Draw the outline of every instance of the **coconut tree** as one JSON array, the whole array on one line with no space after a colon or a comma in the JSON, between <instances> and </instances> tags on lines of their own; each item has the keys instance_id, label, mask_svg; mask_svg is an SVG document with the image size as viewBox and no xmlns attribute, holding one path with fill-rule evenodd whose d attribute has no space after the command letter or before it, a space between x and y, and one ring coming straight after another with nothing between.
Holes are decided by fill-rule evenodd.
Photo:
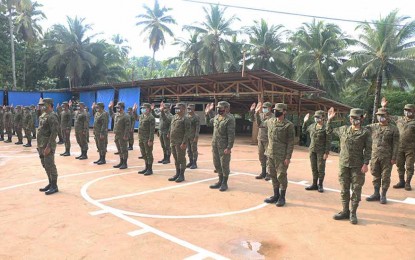
<instances>
[{"instance_id":1,"label":"coconut tree","mask_svg":"<svg viewBox=\"0 0 415 260\"><path fill-rule=\"evenodd\" d=\"M199 51L202 47L202 43L199 39L199 33L190 33L189 37L187 40L180 38L176 39L173 45L179 45L181 49L178 56L173 58L169 60L170 63L175 62L180 63L177 75L186 76L192 76L203 75L203 70L199 58Z\"/></svg>"}]
</instances>

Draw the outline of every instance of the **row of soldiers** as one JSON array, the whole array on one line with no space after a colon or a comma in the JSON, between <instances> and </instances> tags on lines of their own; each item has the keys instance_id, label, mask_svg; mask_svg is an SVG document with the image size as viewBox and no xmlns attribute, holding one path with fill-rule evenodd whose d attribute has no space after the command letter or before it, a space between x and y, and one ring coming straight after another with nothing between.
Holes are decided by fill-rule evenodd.
<instances>
[{"instance_id":1,"label":"row of soldiers","mask_svg":"<svg viewBox=\"0 0 415 260\"><path fill-rule=\"evenodd\" d=\"M24 135L27 139L27 143L23 146L27 147L31 147L31 143L32 139L36 139L36 131L35 124L38 117L38 114L35 106L21 106L19 105L14 108L13 106L0 106L0 141L4 141L6 143L11 143L12 139L13 133L17 135L18 141L14 144L18 145L23 144L23 139ZM8 136L5 140L5 133Z\"/></svg>"}]
</instances>

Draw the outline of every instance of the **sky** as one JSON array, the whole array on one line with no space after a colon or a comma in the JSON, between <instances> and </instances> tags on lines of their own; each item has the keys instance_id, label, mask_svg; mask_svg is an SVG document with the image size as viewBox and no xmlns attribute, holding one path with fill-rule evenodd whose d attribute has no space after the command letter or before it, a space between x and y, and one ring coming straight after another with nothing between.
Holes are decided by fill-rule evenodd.
<instances>
[{"instance_id":1,"label":"sky","mask_svg":"<svg viewBox=\"0 0 415 260\"><path fill-rule=\"evenodd\" d=\"M146 34L140 34L142 28L135 25L138 20L135 16L144 13L144 4L152 8L154 4L154 0L119 0L115 1L103 0L36 0L43 5L41 9L48 18L40 23L45 31L54 24L66 24L66 17L80 17L85 18L85 22L92 25L95 33L100 33L99 38L111 40L112 35L119 34L124 38L128 40L128 44L131 48L130 56L152 56L152 51L146 41ZM309 0L287 0L283 1L277 0L199 0L206 2L240 6L273 11L286 12L361 21L371 21L384 17L394 9L398 9L401 16L409 16L414 20L415 1L399 0L349 0L345 1ZM239 9L228 7L226 11L226 17L236 16L241 20L233 24L233 29L237 30L243 27L252 25L254 20L259 20L263 18L270 24L281 24L291 31L299 27L305 22L310 22L313 18L273 13ZM189 34L182 30L183 25L189 25L204 21L205 16L203 8L209 5L180 0L159 0L160 6L165 6L173 9L168 13L176 20L177 24L170 27L176 36L187 39ZM156 60L163 60L176 55L178 51L178 47L172 45L174 39L167 36L165 45L156 54ZM356 37L358 35L355 28L359 23L324 20L338 25L349 35Z\"/></svg>"}]
</instances>

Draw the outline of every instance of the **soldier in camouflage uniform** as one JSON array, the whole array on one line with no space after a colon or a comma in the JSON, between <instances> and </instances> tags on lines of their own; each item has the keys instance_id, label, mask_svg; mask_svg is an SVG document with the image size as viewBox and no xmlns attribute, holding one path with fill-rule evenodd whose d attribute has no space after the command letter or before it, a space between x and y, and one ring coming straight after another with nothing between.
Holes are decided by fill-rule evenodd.
<instances>
[{"instance_id":1,"label":"soldier in camouflage uniform","mask_svg":"<svg viewBox=\"0 0 415 260\"><path fill-rule=\"evenodd\" d=\"M39 119L39 124L37 140L37 148L41 162L41 163L45 170L49 180L49 184L45 187L38 190L48 195L58 192L57 180L58 176L57 170L54 159L54 156L56 148L56 139L58 132L58 120L57 116L53 111L53 100L49 98L45 98L38 103L42 106L43 112Z\"/></svg>"},{"instance_id":2,"label":"soldier in camouflage uniform","mask_svg":"<svg viewBox=\"0 0 415 260\"><path fill-rule=\"evenodd\" d=\"M98 102L95 106L95 102L92 107L92 112L96 114L94 114L94 137L99 154L99 160L93 162L99 165L106 164L106 156L108 140L108 132L109 114L104 109L104 103Z\"/></svg>"},{"instance_id":3,"label":"soldier in camouflage uniform","mask_svg":"<svg viewBox=\"0 0 415 260\"><path fill-rule=\"evenodd\" d=\"M30 108L30 112L32 116L33 121L32 122L31 130L33 135L33 138L31 139L36 139L36 122L38 122L38 116L39 118L37 111L36 112L36 107L33 105L31 105Z\"/></svg>"},{"instance_id":4,"label":"soldier in camouflage uniform","mask_svg":"<svg viewBox=\"0 0 415 260\"><path fill-rule=\"evenodd\" d=\"M196 169L197 167L198 151L198 141L200 130L200 117L195 112L195 105L190 103L187 107L187 116L189 120L191 125L187 149L189 159L189 163L185 166L190 168L191 169Z\"/></svg>"},{"instance_id":5,"label":"soldier in camouflage uniform","mask_svg":"<svg viewBox=\"0 0 415 260\"><path fill-rule=\"evenodd\" d=\"M331 141L331 135L327 135L326 127L324 123L325 112L321 110L317 110L314 115L314 123L313 123L307 127L306 124L309 118L309 114L305 115L304 122L302 128L303 134L309 133L311 141L309 148L309 153L310 159L313 178L313 182L312 185L305 188L307 190L318 190L319 193L324 192L323 184L325 175L325 171L326 161L328 157L330 151Z\"/></svg>"},{"instance_id":6,"label":"soldier in camouflage uniform","mask_svg":"<svg viewBox=\"0 0 415 260\"><path fill-rule=\"evenodd\" d=\"M207 126L214 126L212 141L212 152L214 165L219 177L218 182L210 186L211 189L218 189L225 192L228 188L228 179L230 172L231 151L234 145L235 133L235 118L230 112L230 104L225 101L220 101L217 106L216 110L217 114L215 115L213 111L214 105L213 103L207 106L205 110L206 120Z\"/></svg>"},{"instance_id":7,"label":"soldier in camouflage uniform","mask_svg":"<svg viewBox=\"0 0 415 260\"><path fill-rule=\"evenodd\" d=\"M63 102L62 104L63 108L61 113L60 114L60 127L65 145L65 152L59 155L64 156L70 156L70 151L71 145L70 136L72 124L72 115L71 104L70 106L68 102Z\"/></svg>"},{"instance_id":8,"label":"soldier in camouflage uniform","mask_svg":"<svg viewBox=\"0 0 415 260\"><path fill-rule=\"evenodd\" d=\"M398 152L396 165L398 170L399 178L399 182L392 187L396 189L405 188L405 190L410 191L411 189L411 180L414 173L415 153L415 104L406 104L404 108L404 117L390 117L396 124L398 128L400 136L400 142ZM388 102L384 97L382 100L382 107L386 108ZM407 176L406 183L405 180L405 170Z\"/></svg>"},{"instance_id":9,"label":"soldier in camouflage uniform","mask_svg":"<svg viewBox=\"0 0 415 260\"><path fill-rule=\"evenodd\" d=\"M129 141L128 150L133 150L134 140L134 129L136 120L135 119L135 115L134 115L132 107L129 107L128 110L128 114L130 117L130 124Z\"/></svg>"},{"instance_id":10,"label":"soldier in camouflage uniform","mask_svg":"<svg viewBox=\"0 0 415 260\"><path fill-rule=\"evenodd\" d=\"M157 114L154 109L155 105L153 103L151 106L152 110L152 114L155 118L159 118L160 119L159 124L159 129L158 131L159 135L160 143L162 147L164 156L162 160L158 161L158 163L161 163L166 164L170 163L171 150L170 147L170 137L169 135L170 131L171 123L173 116L170 111L171 107L171 104L167 103L165 105L162 101L160 107L160 114ZM161 109L161 107L162 106L165 108Z\"/></svg>"},{"instance_id":11,"label":"soldier in camouflage uniform","mask_svg":"<svg viewBox=\"0 0 415 260\"><path fill-rule=\"evenodd\" d=\"M0 141L4 141L4 111L3 106L0 106Z\"/></svg>"},{"instance_id":12,"label":"soldier in camouflage uniform","mask_svg":"<svg viewBox=\"0 0 415 260\"><path fill-rule=\"evenodd\" d=\"M18 138L18 142L14 143L17 145L23 144L23 135L22 131L23 127L23 117L22 108L19 104L16 108L14 118L14 128L16 132L16 134Z\"/></svg>"},{"instance_id":13,"label":"soldier in camouflage uniform","mask_svg":"<svg viewBox=\"0 0 415 260\"><path fill-rule=\"evenodd\" d=\"M341 198L343 210L332 217L336 220L350 219L351 224L357 224L357 210L361 197L361 193L365 180L365 174L368 170L368 165L371 158L372 146L372 141L370 132L361 126L364 119L363 115L364 113L362 109L356 108L350 110L350 120L351 126L343 126L332 129L331 122L335 115L334 108L331 108L328 113L327 132L329 134L333 133L340 138L340 145L341 149L340 154L340 166L339 181L341 185ZM351 212L349 208L350 199L352 203ZM350 197L350 187L352 190L352 194Z\"/></svg>"},{"instance_id":14,"label":"soldier in camouflage uniform","mask_svg":"<svg viewBox=\"0 0 415 260\"><path fill-rule=\"evenodd\" d=\"M396 126L389 124L388 114L386 108L381 108L376 112L378 123L371 124L365 127L371 132L372 138L372 155L370 167L373 178L374 194L366 198L367 201L380 201L381 204L386 204L387 202L386 194L389 187L392 167L396 162L399 145L399 131ZM382 192L380 195L380 187L382 187Z\"/></svg>"},{"instance_id":15,"label":"soldier in camouflage uniform","mask_svg":"<svg viewBox=\"0 0 415 260\"><path fill-rule=\"evenodd\" d=\"M89 128L90 118L91 120L90 115L89 108L87 107L85 107L86 115L87 115L88 129L86 132L86 138L88 144L90 141Z\"/></svg>"},{"instance_id":16,"label":"soldier in camouflage uniform","mask_svg":"<svg viewBox=\"0 0 415 260\"><path fill-rule=\"evenodd\" d=\"M139 134L139 144L141 153L145 162L145 168L137 173L142 174L147 176L153 174L152 168L153 162L153 146L154 142L155 122L155 118L151 113L152 109L150 103L142 103L140 110L140 116L137 115L137 104L134 105L134 113L139 123L138 136Z\"/></svg>"},{"instance_id":17,"label":"soldier in camouflage uniform","mask_svg":"<svg viewBox=\"0 0 415 260\"><path fill-rule=\"evenodd\" d=\"M183 103L177 103L175 107L175 114L171 122L170 133L170 139L171 149L175 162L176 170L176 174L172 177L167 180L171 181L180 182L185 181L184 174L186 167L186 156L185 158L186 151L186 147L189 140L191 124L189 118L185 115L186 111L186 105Z\"/></svg>"},{"instance_id":18,"label":"soldier in camouflage uniform","mask_svg":"<svg viewBox=\"0 0 415 260\"><path fill-rule=\"evenodd\" d=\"M84 160L88 158L87 155L88 148L87 137L87 132L89 129L89 122L87 119L87 113L85 110L85 106L83 102L79 102L79 109L76 114L75 117L75 122L74 124L76 140L81 149L81 155L74 158Z\"/></svg>"},{"instance_id":19,"label":"soldier in camouflage uniform","mask_svg":"<svg viewBox=\"0 0 415 260\"><path fill-rule=\"evenodd\" d=\"M61 123L61 119L62 107L58 104L56 108L56 116L57 114L59 124L58 129L58 140L59 140L57 144L64 144L64 139L63 137Z\"/></svg>"},{"instance_id":20,"label":"soldier in camouflage uniform","mask_svg":"<svg viewBox=\"0 0 415 260\"><path fill-rule=\"evenodd\" d=\"M265 153L268 146L268 134L267 121L274 116L272 112L272 103L266 101L263 105L260 101L257 105L254 102L251 107L249 115L250 117L250 121L256 123L259 129L257 138L258 142L258 150L259 160L261 164L262 171L259 175L254 178L258 179L264 179L267 181L271 179L267 173L267 157Z\"/></svg>"},{"instance_id":21,"label":"soldier in camouflage uniform","mask_svg":"<svg viewBox=\"0 0 415 260\"><path fill-rule=\"evenodd\" d=\"M274 195L264 200L267 203L276 203L277 208L285 205L286 201L285 199L288 182L287 173L294 147L294 142L295 132L293 123L286 119L285 116L287 112L287 105L282 103L276 103L273 109L274 113L274 117L267 120L268 136L268 146L266 152L268 159L268 167L273 186Z\"/></svg>"},{"instance_id":22,"label":"soldier in camouflage uniform","mask_svg":"<svg viewBox=\"0 0 415 260\"><path fill-rule=\"evenodd\" d=\"M125 106L124 102L118 102L116 106L117 112L115 116L112 110L113 102L110 102L110 116L114 118L114 130L115 136L114 140L116 144L120 157L120 163L112 167L126 170L127 167L128 153L128 141L130 129L130 123L131 121L129 115L125 111Z\"/></svg>"},{"instance_id":23,"label":"soldier in camouflage uniform","mask_svg":"<svg viewBox=\"0 0 415 260\"><path fill-rule=\"evenodd\" d=\"M5 108L4 117L3 115L5 133L8 135L8 139L3 141L6 143L11 143L12 141L12 132L13 122L12 124L13 117L10 106L6 106Z\"/></svg>"},{"instance_id":24,"label":"soldier in camouflage uniform","mask_svg":"<svg viewBox=\"0 0 415 260\"><path fill-rule=\"evenodd\" d=\"M26 106L24 109L23 122L23 126L25 135L27 139L27 144L23 145L25 147L31 147L32 137L32 127L33 121L32 114L30 110L30 107Z\"/></svg>"}]
</instances>

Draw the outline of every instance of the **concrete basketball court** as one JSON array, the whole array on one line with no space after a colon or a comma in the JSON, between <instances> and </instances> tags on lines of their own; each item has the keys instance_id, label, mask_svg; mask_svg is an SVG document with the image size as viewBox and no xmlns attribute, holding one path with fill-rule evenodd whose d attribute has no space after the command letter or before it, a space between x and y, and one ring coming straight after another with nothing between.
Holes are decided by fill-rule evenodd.
<instances>
[{"instance_id":1,"label":"concrete basketball court","mask_svg":"<svg viewBox=\"0 0 415 260\"><path fill-rule=\"evenodd\" d=\"M92 164L98 156L92 136L87 160L81 161L74 159L81 153L72 132L71 157L60 157L65 147L59 144L55 156L59 175L58 184L60 192L48 197L37 189L46 185L47 178L36 152L36 146L27 149L19 145L0 143L0 162L1 172L0 195L0 259L393 259L415 259L415 191L396 190L392 189L388 192L388 205L362 201L358 210L359 225L352 225L347 221L334 221L331 216L341 210L339 184L337 179L338 157L332 152L328 160L324 194L303 189L311 180L307 148L296 147L288 173L290 181L287 192L287 205L281 208L263 203L263 199L271 195L273 186L268 181L254 179L260 167L257 157L257 147L250 144L250 137L237 137L232 153L231 172L228 191L211 190L207 187L216 181L213 165L210 145L211 135L202 135L199 142L199 168L185 172L186 181L178 184L166 180L174 174L174 163L164 165L155 163L153 176L144 176L136 172L144 167L144 161L136 158L140 155L136 139L134 150L129 153L128 169L121 170L111 167L118 163L112 132L110 135L107 164L99 166ZM366 197L372 193L371 175L367 173L363 193ZM162 158L160 143L156 139L154 152L155 162ZM392 184L397 183L397 173L394 167Z\"/></svg>"}]
</instances>

